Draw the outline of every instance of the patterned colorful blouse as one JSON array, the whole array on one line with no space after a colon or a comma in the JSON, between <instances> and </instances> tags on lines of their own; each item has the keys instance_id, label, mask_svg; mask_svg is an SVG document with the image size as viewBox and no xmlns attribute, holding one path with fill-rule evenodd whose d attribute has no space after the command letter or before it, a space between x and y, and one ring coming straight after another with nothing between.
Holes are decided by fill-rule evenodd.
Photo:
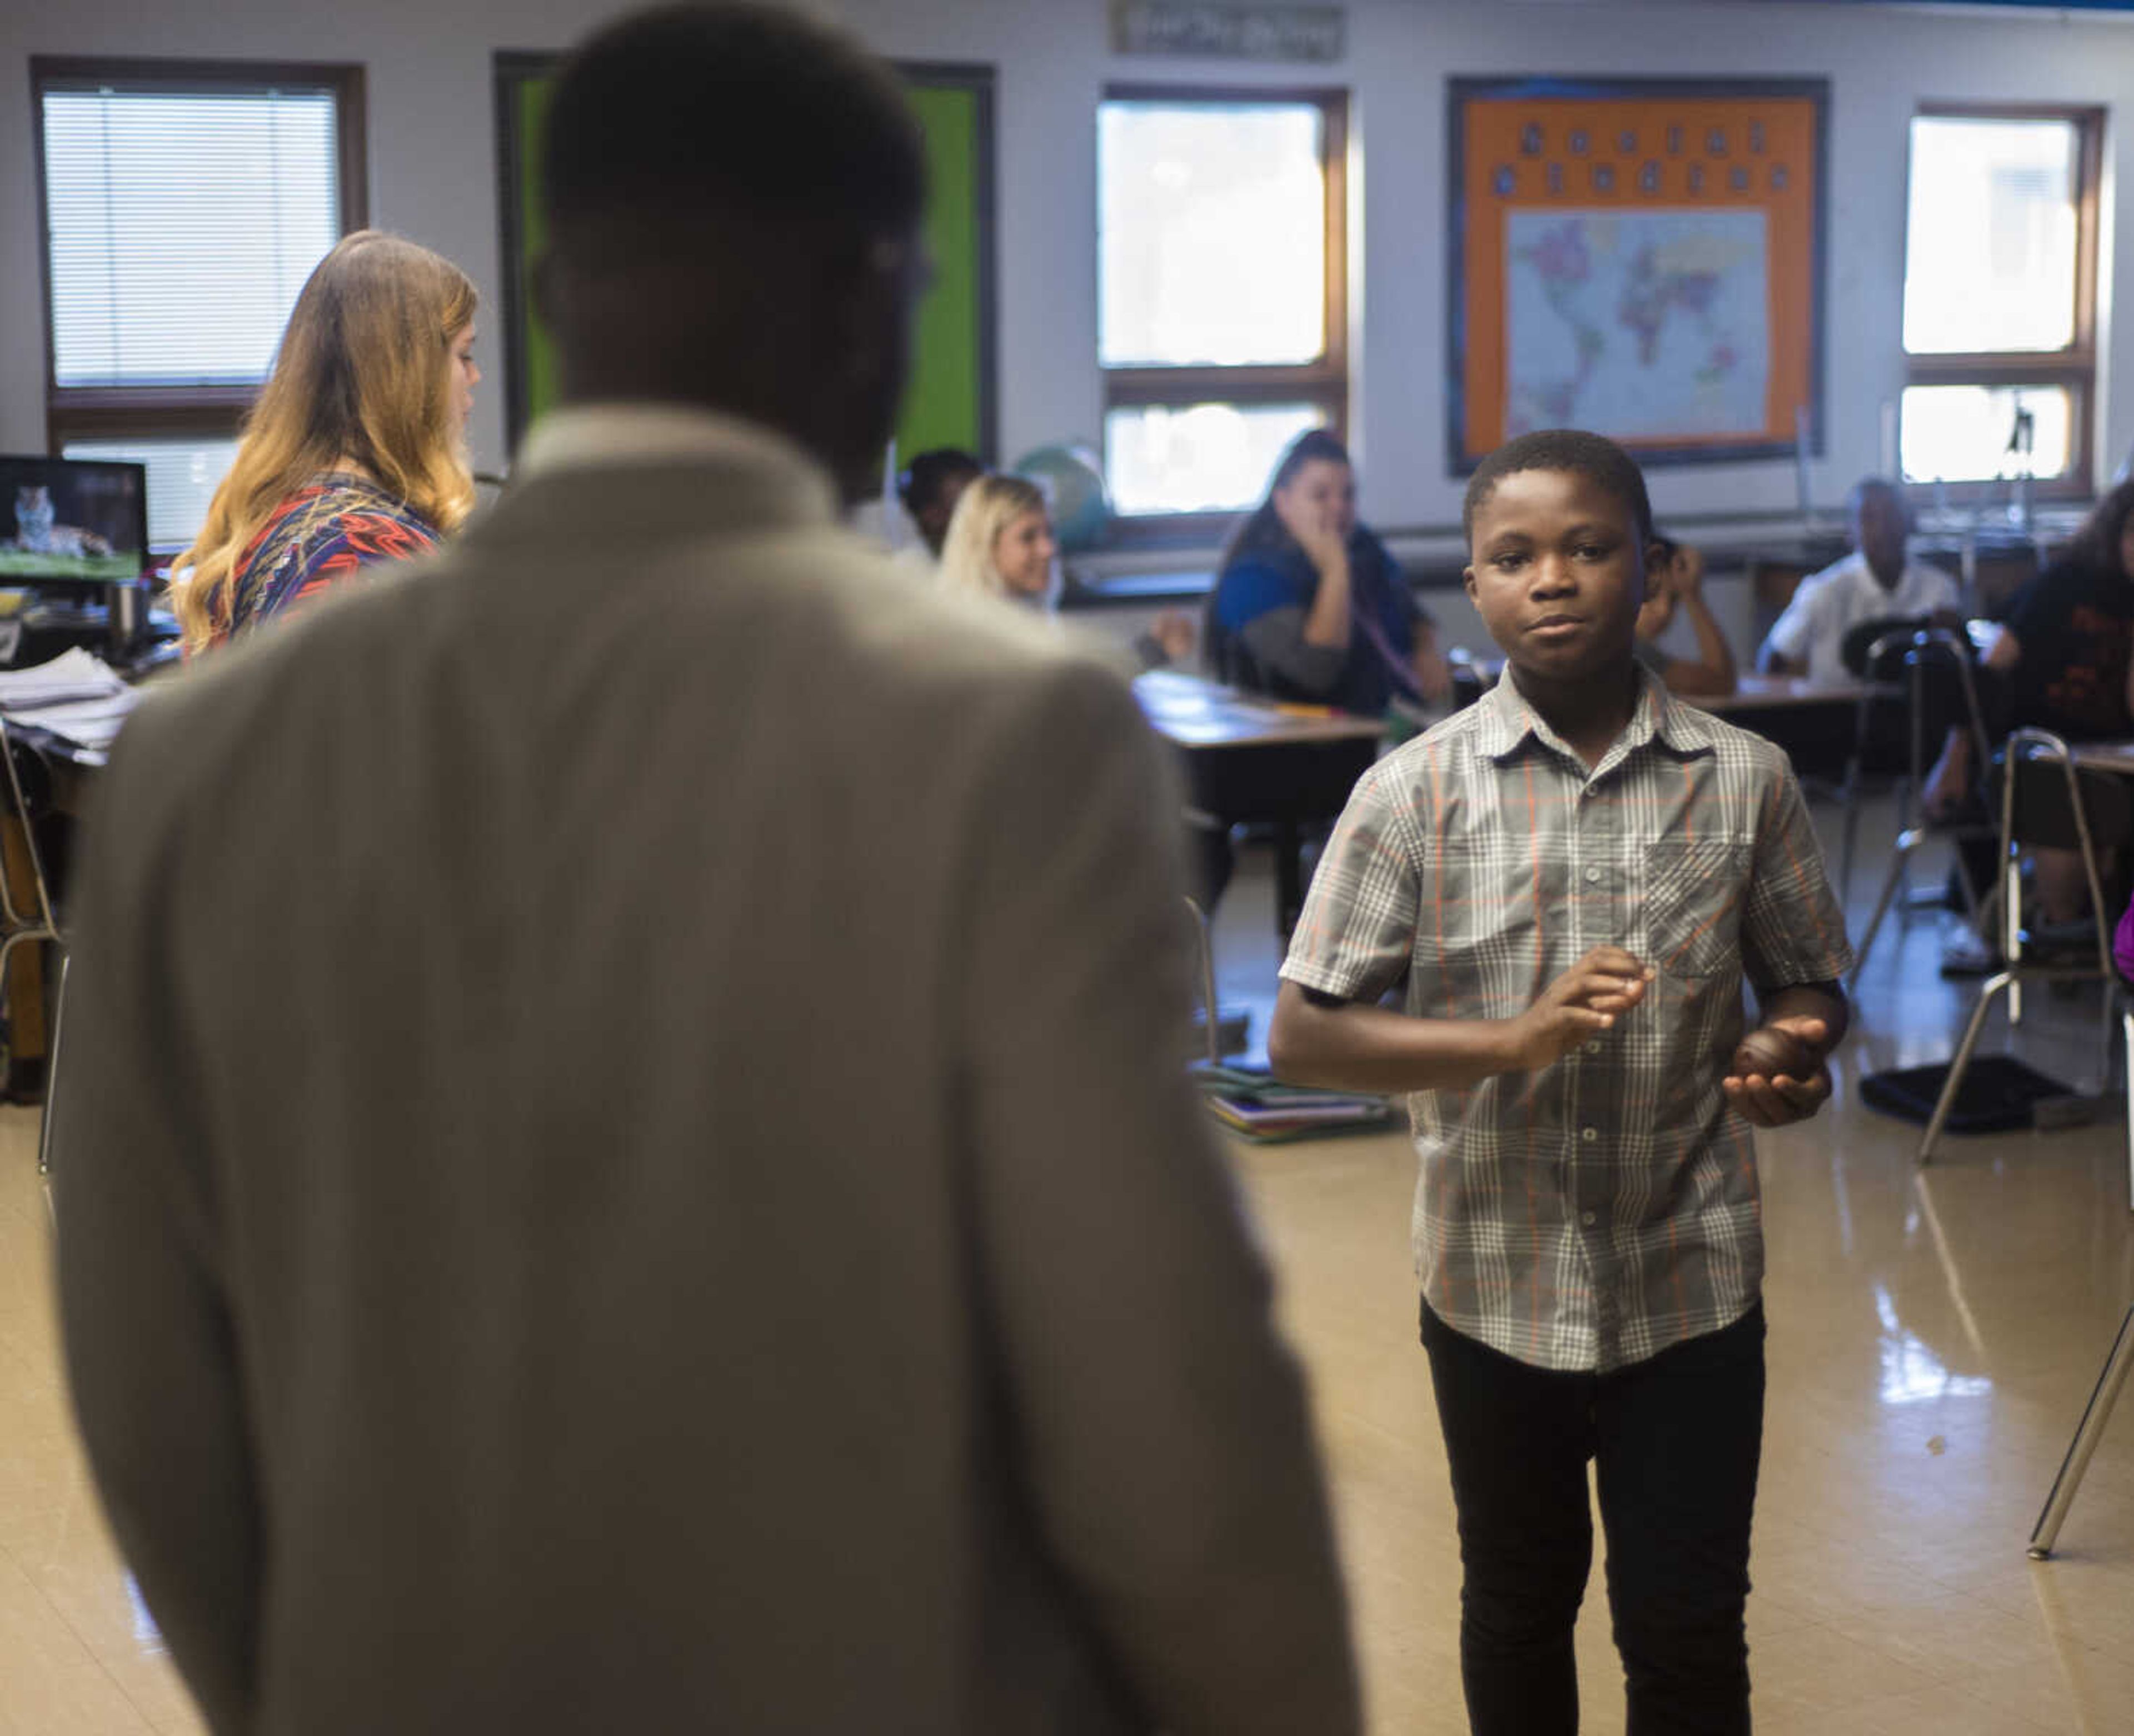
<instances>
[{"instance_id":1,"label":"patterned colorful blouse","mask_svg":"<svg viewBox=\"0 0 2134 1736\"><path fill-rule=\"evenodd\" d=\"M211 645L219 646L267 619L338 585L363 566L413 557L437 545L440 533L403 501L367 479L341 470L316 475L280 504L243 552L234 566L232 583L218 600Z\"/></svg>"}]
</instances>

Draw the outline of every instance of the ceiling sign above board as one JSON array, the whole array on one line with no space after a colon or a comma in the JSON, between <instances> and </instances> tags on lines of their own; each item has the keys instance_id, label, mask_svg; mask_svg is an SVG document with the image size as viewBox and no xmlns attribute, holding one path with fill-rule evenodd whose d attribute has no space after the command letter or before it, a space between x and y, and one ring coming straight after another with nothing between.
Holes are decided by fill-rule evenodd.
<instances>
[{"instance_id":1,"label":"ceiling sign above board","mask_svg":"<svg viewBox=\"0 0 2134 1736\"><path fill-rule=\"evenodd\" d=\"M1112 11L1113 47L1118 54L1180 56L1270 62L1330 63L1340 60L1345 54L1345 15L1340 6L1214 2L1211 0L1114 0Z\"/></svg>"}]
</instances>

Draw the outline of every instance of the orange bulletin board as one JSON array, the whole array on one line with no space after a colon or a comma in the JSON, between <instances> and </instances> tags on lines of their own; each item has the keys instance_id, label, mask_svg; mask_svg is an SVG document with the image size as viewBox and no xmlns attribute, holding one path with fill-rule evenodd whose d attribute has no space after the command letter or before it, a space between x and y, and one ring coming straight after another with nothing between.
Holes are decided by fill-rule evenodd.
<instances>
[{"instance_id":1,"label":"orange bulletin board","mask_svg":"<svg viewBox=\"0 0 2134 1736\"><path fill-rule=\"evenodd\" d=\"M1827 81L1460 80L1450 81L1451 275L1448 303L1449 449L1455 474L1464 474L1505 439L1535 428L1579 425L1618 439L1649 464L1791 456L1800 427L1812 451L1822 451L1822 345Z\"/></svg>"}]
</instances>

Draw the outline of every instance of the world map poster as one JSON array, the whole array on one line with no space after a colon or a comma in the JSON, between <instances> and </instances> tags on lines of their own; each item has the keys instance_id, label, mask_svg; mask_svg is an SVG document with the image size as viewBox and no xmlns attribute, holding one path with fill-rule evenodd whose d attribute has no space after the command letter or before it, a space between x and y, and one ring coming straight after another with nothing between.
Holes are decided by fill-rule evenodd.
<instances>
[{"instance_id":1,"label":"world map poster","mask_svg":"<svg viewBox=\"0 0 2134 1736\"><path fill-rule=\"evenodd\" d=\"M1798 415L1819 451L1821 225L1824 85L1807 80L1752 86L1649 80L1633 86L1454 80L1455 245L1450 326L1452 469L1464 472L1504 439L1539 428L1573 426L1609 434L1650 463L1775 456L1794 450Z\"/></svg>"}]
</instances>

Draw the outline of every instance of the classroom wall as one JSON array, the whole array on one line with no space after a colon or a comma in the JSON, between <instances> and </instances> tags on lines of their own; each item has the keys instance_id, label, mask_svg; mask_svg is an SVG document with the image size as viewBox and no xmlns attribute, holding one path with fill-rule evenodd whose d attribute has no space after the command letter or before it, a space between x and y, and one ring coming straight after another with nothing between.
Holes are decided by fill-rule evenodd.
<instances>
[{"instance_id":1,"label":"classroom wall","mask_svg":"<svg viewBox=\"0 0 2134 1736\"><path fill-rule=\"evenodd\" d=\"M1728 1L1348 0L1349 60L1338 67L1297 69L1113 57L1107 49L1106 0L823 0L822 6L890 55L989 61L999 67L1000 421L1006 456L1063 436L1099 432L1094 269L1094 105L1107 80L1321 82L1349 86L1363 163L1361 369L1354 424L1369 517L1389 527L1456 518L1459 484L1445 472L1444 397L1446 80L1451 75L1537 72L1829 77L1832 88L1826 355L1827 452L1813 470L1818 500L1830 504L1879 460L1881 405L1898 393L1906 122L1921 99L2134 102L2134 22L2088 17L1958 17L1924 7ZM555 48L620 8L601 0L70 0L66 6L0 8L0 450L42 446L43 358L27 61L31 53L358 60L368 64L371 218L455 257L477 277L495 321L500 275L490 54L497 48ZM1766 462L1665 470L1654 476L1656 504L1667 512L1788 510L1796 497L1790 464ZM2100 379L2104 474L2134 446L2134 341L2111 345L2111 285L2134 285L2134 226L2107 223L2104 257L2107 364ZM500 347L493 342L474 431L479 468L505 460ZM2134 130L2114 120L2107 147L2107 196L2134 166Z\"/></svg>"}]
</instances>

